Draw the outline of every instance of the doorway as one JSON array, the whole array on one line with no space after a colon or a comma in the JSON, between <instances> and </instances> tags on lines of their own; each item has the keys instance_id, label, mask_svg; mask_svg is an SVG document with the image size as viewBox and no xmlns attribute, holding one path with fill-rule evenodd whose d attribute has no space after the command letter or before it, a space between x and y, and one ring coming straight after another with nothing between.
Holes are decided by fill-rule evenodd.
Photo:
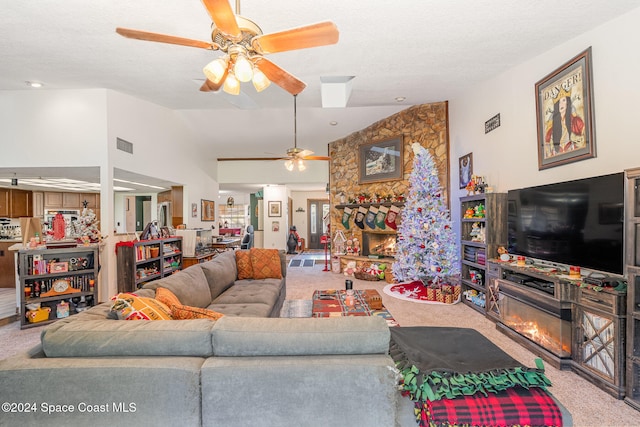
<instances>
[{"instance_id":1,"label":"doorway","mask_svg":"<svg viewBox=\"0 0 640 427\"><path fill-rule=\"evenodd\" d=\"M323 219L328 217L330 209L329 201L325 199L308 199L307 204L308 209L307 210L308 214L307 223L309 224L308 237L306 244L306 249L324 249L324 245L321 242L321 238L323 234L327 233L327 223Z\"/></svg>"}]
</instances>

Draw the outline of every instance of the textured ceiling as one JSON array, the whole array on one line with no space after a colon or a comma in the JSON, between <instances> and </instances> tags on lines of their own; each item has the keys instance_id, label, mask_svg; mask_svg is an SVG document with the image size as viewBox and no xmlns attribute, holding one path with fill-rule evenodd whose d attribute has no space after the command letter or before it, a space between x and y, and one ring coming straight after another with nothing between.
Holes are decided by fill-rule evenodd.
<instances>
[{"instance_id":1,"label":"textured ceiling","mask_svg":"<svg viewBox=\"0 0 640 427\"><path fill-rule=\"evenodd\" d=\"M340 138L412 105L446 100L476 84L630 10L640 6L640 0L595 1L435 0L404 0L395 2L328 0L245 0L240 3L242 15L252 19L267 33L327 20L334 21L340 32L339 42L335 45L269 55L269 59L308 84L307 89L298 96L298 146L326 155L327 142ZM0 28L0 90L29 90L24 81L42 81L46 86L42 90L80 88L107 88L122 92L178 111L202 142L204 155L210 158L279 155L293 145L293 103L291 95L274 85L258 95L250 84L243 84L243 105L252 104L253 109L237 108L224 93L203 93L198 90L203 78L202 67L221 53L194 48L126 39L114 33L118 26L210 41L210 18L199 0L164 1L136 0L24 0L2 2L3 24ZM320 76L354 76L352 93L346 108L321 109ZM401 104L395 97L407 97Z\"/></svg>"}]
</instances>

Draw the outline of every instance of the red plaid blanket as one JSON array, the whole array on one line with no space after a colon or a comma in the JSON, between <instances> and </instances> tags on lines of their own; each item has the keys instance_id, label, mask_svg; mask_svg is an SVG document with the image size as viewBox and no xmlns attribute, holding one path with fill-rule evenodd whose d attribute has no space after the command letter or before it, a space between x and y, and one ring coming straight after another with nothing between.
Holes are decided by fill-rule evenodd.
<instances>
[{"instance_id":1,"label":"red plaid blanket","mask_svg":"<svg viewBox=\"0 0 640 427\"><path fill-rule=\"evenodd\" d=\"M415 403L420 427L481 426L562 426L562 415L559 408L553 399L545 390L535 387L528 389L520 387L513 387L497 393L489 393L488 397L481 393L450 399L445 398L440 400Z\"/></svg>"}]
</instances>

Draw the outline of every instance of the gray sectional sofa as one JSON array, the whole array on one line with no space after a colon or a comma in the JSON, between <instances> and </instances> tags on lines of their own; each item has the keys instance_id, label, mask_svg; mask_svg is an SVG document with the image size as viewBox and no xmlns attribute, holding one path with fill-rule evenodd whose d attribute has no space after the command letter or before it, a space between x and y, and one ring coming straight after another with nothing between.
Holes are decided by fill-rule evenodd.
<instances>
[{"instance_id":1,"label":"gray sectional sofa","mask_svg":"<svg viewBox=\"0 0 640 427\"><path fill-rule=\"evenodd\" d=\"M111 304L104 303L43 328L41 344L26 353L0 361L0 401L12 405L0 415L0 425L84 425L101 426L126 425L235 426L373 426L415 425L411 412L397 390L398 373L388 352L390 334L385 320L378 317L351 317L320 319L298 319L276 318L285 296L284 278L237 281L231 252L199 266L192 266L180 273L146 285L138 295L154 297L157 286L164 286L173 291L183 304L209 308L226 314L217 321L207 319L152 321L126 321L106 319ZM287 270L281 254L283 273Z\"/></svg>"}]
</instances>

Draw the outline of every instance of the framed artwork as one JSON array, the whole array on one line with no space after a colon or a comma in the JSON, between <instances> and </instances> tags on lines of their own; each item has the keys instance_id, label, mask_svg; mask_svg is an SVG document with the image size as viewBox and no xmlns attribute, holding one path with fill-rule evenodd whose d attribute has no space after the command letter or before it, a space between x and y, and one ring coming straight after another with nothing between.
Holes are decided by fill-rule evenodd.
<instances>
[{"instance_id":1,"label":"framed artwork","mask_svg":"<svg viewBox=\"0 0 640 427\"><path fill-rule=\"evenodd\" d=\"M197 205L196 203L192 203L191 206L191 215L193 218L197 218Z\"/></svg>"},{"instance_id":2,"label":"framed artwork","mask_svg":"<svg viewBox=\"0 0 640 427\"><path fill-rule=\"evenodd\" d=\"M399 180L403 178L403 137L399 136L394 138L378 142L369 143L360 145L359 150L358 169L359 182L360 184L386 181Z\"/></svg>"},{"instance_id":3,"label":"framed artwork","mask_svg":"<svg viewBox=\"0 0 640 427\"><path fill-rule=\"evenodd\" d=\"M161 229L160 230L161 238L169 238L170 236L170 231L168 227L164 226L159 228Z\"/></svg>"},{"instance_id":4,"label":"framed artwork","mask_svg":"<svg viewBox=\"0 0 640 427\"><path fill-rule=\"evenodd\" d=\"M281 208L282 204L281 201L269 201L268 204L268 216L271 217L280 217L282 216L281 212Z\"/></svg>"},{"instance_id":5,"label":"framed artwork","mask_svg":"<svg viewBox=\"0 0 640 427\"><path fill-rule=\"evenodd\" d=\"M573 162L595 157L595 139L592 85L591 47L584 51L536 83L535 87L536 97L538 164L540 170Z\"/></svg>"},{"instance_id":6,"label":"framed artwork","mask_svg":"<svg viewBox=\"0 0 640 427\"><path fill-rule=\"evenodd\" d=\"M278 232L280 229L280 225L279 221L272 221L272 231L274 232Z\"/></svg>"},{"instance_id":7,"label":"framed artwork","mask_svg":"<svg viewBox=\"0 0 640 427\"><path fill-rule=\"evenodd\" d=\"M215 221L215 202L213 201L201 199L201 221Z\"/></svg>"},{"instance_id":8,"label":"framed artwork","mask_svg":"<svg viewBox=\"0 0 640 427\"><path fill-rule=\"evenodd\" d=\"M473 173L472 153L469 153L459 158L459 188L464 189L471 180Z\"/></svg>"}]
</instances>

